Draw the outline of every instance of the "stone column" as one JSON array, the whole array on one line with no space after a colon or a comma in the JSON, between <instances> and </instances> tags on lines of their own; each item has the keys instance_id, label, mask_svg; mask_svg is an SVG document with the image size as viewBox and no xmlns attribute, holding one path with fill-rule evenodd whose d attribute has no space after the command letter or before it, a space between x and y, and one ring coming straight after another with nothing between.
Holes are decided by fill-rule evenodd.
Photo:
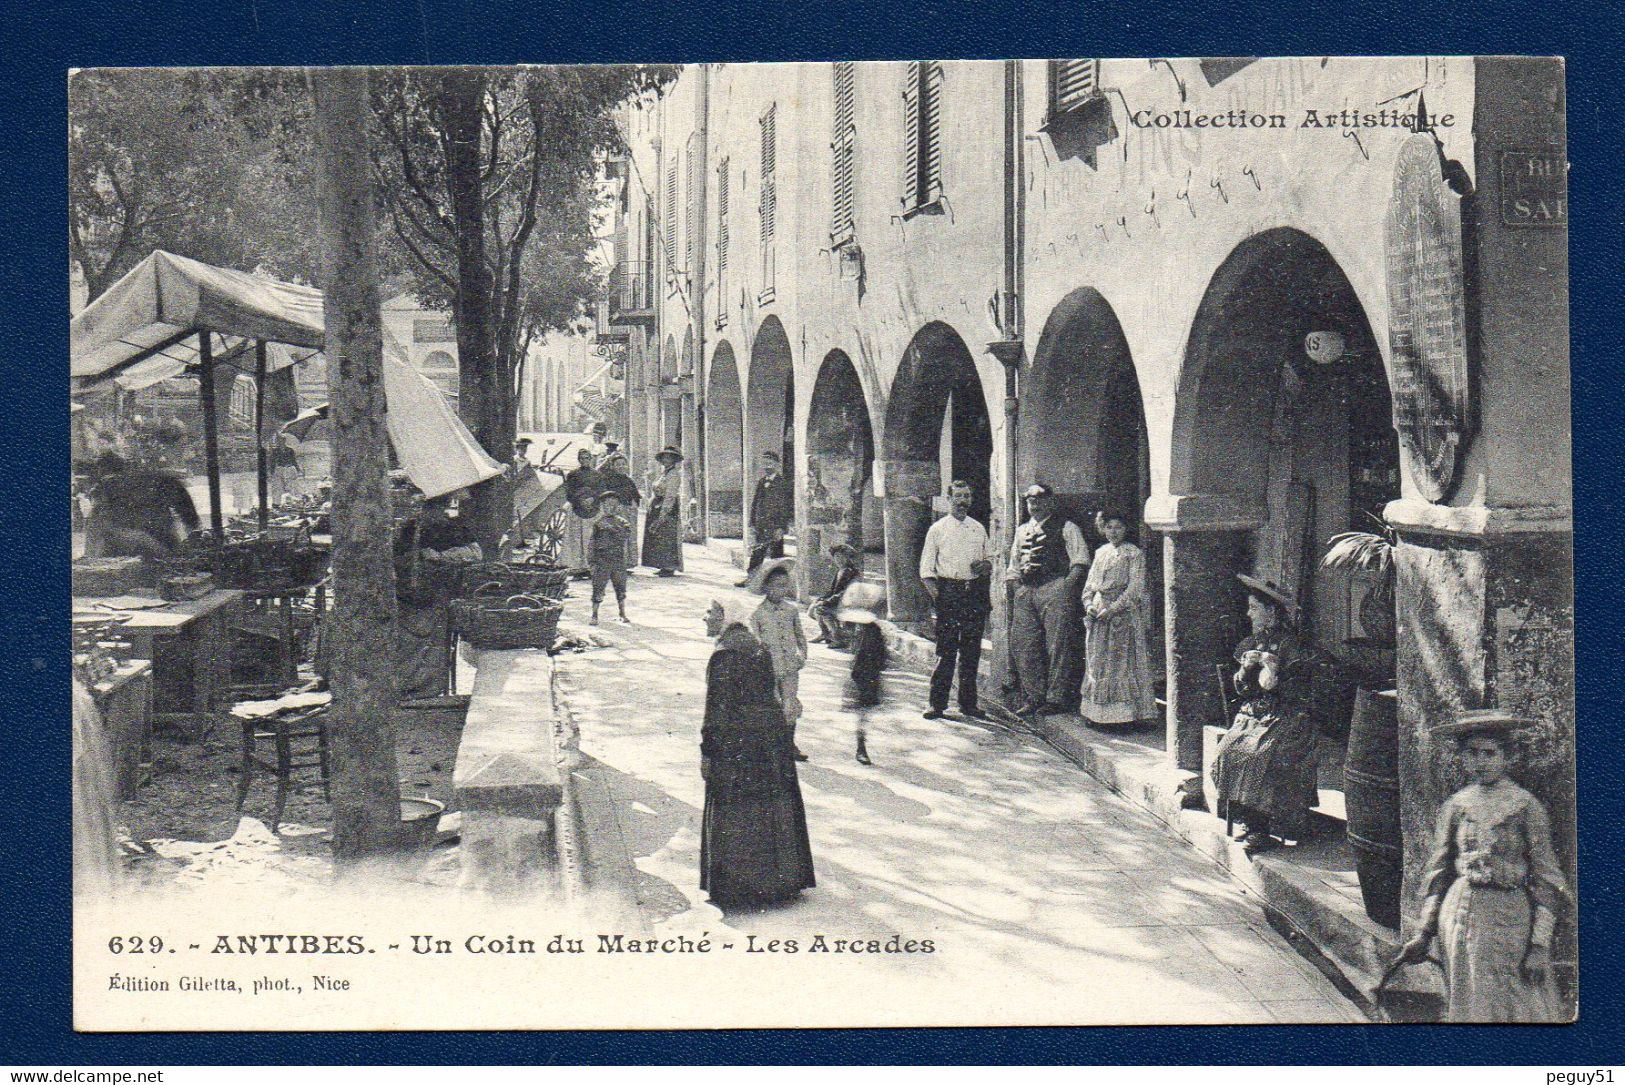
<instances>
[{"instance_id":1,"label":"stone column","mask_svg":"<svg viewBox=\"0 0 1625 1085\"><path fill-rule=\"evenodd\" d=\"M884 505L884 527L887 570L888 614L890 620L906 628L917 629L929 623L932 613L929 596L918 578L918 564L924 536L933 519L932 498L941 490L940 467L936 460L887 460L880 463L885 490Z\"/></svg>"},{"instance_id":2,"label":"stone column","mask_svg":"<svg viewBox=\"0 0 1625 1085\"><path fill-rule=\"evenodd\" d=\"M1417 896L1441 801L1466 781L1454 745L1431 739L1430 728L1463 708L1498 707L1536 721L1513 775L1546 805L1559 857L1572 888L1575 869L1575 782L1572 563L1572 536L1567 510L1547 508L1503 509L1449 508L1410 500L1391 503L1386 516L1400 536L1396 550L1397 670L1399 697L1399 782L1404 863L1403 930L1413 934L1421 903ZM1562 922L1552 954L1566 989L1572 990L1576 949L1573 922Z\"/></svg>"},{"instance_id":3,"label":"stone column","mask_svg":"<svg viewBox=\"0 0 1625 1085\"><path fill-rule=\"evenodd\" d=\"M1199 774L1202 761L1202 726L1226 723L1215 665L1230 657L1245 609L1245 593L1235 575L1245 569L1250 535L1263 521L1262 512L1244 498L1223 494L1153 497L1147 504L1145 519L1150 528L1163 533L1167 703L1167 754L1176 769Z\"/></svg>"}]
</instances>

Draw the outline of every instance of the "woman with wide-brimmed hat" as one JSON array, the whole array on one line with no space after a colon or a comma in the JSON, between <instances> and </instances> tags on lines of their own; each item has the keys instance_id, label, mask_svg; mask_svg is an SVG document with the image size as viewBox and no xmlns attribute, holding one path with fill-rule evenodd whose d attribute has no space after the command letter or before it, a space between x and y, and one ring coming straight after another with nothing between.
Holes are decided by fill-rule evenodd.
<instances>
[{"instance_id":1,"label":"woman with wide-brimmed hat","mask_svg":"<svg viewBox=\"0 0 1625 1085\"><path fill-rule=\"evenodd\" d=\"M657 569L657 576L670 577L682 568L682 512L684 493L681 465L684 459L681 451L672 446L666 446L655 457L659 465L651 486L650 505L645 524L641 564Z\"/></svg>"},{"instance_id":2,"label":"woman with wide-brimmed hat","mask_svg":"<svg viewBox=\"0 0 1625 1085\"><path fill-rule=\"evenodd\" d=\"M1551 975L1550 946L1557 918L1569 902L1568 886L1553 849L1548 815L1542 803L1506 774L1530 721L1493 708L1463 712L1430 730L1430 740L1456 743L1471 781L1445 801L1437 814L1435 844L1419 888L1425 903L1417 934L1405 945L1401 958L1415 963L1425 959L1430 943L1437 942L1445 977L1446 1022L1554 1023L1566 1020Z\"/></svg>"},{"instance_id":3,"label":"woman with wide-brimmed hat","mask_svg":"<svg viewBox=\"0 0 1625 1085\"><path fill-rule=\"evenodd\" d=\"M1216 791L1216 813L1228 821L1245 824L1244 845L1250 854L1279 846L1283 838L1296 839L1301 835L1309 811L1316 801L1316 731L1310 711L1307 651L1292 628L1297 606L1291 596L1274 582L1242 574L1237 577L1249 591L1248 615L1253 632L1236 647L1233 684L1241 704L1228 731L1220 741L1212 773Z\"/></svg>"}]
</instances>

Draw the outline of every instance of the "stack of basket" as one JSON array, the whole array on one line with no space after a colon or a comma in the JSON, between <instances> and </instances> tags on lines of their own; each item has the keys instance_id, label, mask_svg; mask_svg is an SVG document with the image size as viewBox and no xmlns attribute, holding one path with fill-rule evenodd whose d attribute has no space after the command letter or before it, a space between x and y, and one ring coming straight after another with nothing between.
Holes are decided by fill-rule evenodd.
<instances>
[{"instance_id":1,"label":"stack of basket","mask_svg":"<svg viewBox=\"0 0 1625 1085\"><path fill-rule=\"evenodd\" d=\"M508 594L525 594L547 601L561 601L567 593L570 576L569 570L541 562L507 563L498 561L481 563L467 567L463 575L461 588L463 596L472 596L482 587L493 584Z\"/></svg>"},{"instance_id":2,"label":"stack of basket","mask_svg":"<svg viewBox=\"0 0 1625 1085\"><path fill-rule=\"evenodd\" d=\"M476 649L550 649L556 640L558 621L563 605L561 600L520 593L508 594L500 584L493 581L480 586L468 597L455 600L451 605L451 624L459 636Z\"/></svg>"}]
</instances>

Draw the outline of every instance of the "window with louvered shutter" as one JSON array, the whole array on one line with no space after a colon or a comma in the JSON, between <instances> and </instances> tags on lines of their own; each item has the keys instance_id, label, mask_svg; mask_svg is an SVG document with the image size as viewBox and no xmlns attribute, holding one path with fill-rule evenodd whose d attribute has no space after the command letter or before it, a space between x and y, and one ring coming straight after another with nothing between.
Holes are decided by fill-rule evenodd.
<instances>
[{"instance_id":1,"label":"window with louvered shutter","mask_svg":"<svg viewBox=\"0 0 1625 1085\"><path fill-rule=\"evenodd\" d=\"M665 233L664 240L665 258L664 262L669 274L675 270L675 260L678 222L677 213L677 164L675 151L667 166L665 205Z\"/></svg>"},{"instance_id":2,"label":"window with louvered shutter","mask_svg":"<svg viewBox=\"0 0 1625 1085\"><path fill-rule=\"evenodd\" d=\"M831 237L837 243L850 239L854 232L854 192L855 96L855 66L851 61L833 64L834 102L834 126L832 136L832 174Z\"/></svg>"},{"instance_id":3,"label":"window with louvered shutter","mask_svg":"<svg viewBox=\"0 0 1625 1085\"><path fill-rule=\"evenodd\" d=\"M907 209L919 208L937 199L942 191L941 111L943 72L940 62L914 62L909 65L904 91L905 146L904 151L903 203Z\"/></svg>"},{"instance_id":4,"label":"window with louvered shutter","mask_svg":"<svg viewBox=\"0 0 1625 1085\"><path fill-rule=\"evenodd\" d=\"M1070 60L1054 60L1050 62L1050 104L1052 113L1068 112L1094 99L1099 93L1099 59L1074 59Z\"/></svg>"},{"instance_id":5,"label":"window with louvered shutter","mask_svg":"<svg viewBox=\"0 0 1625 1085\"><path fill-rule=\"evenodd\" d=\"M717 244L716 263L717 293L717 327L725 326L728 300L727 289L727 277L729 250L729 207L730 197L729 174L729 160L725 158L719 163L717 182Z\"/></svg>"},{"instance_id":6,"label":"window with louvered shutter","mask_svg":"<svg viewBox=\"0 0 1625 1085\"><path fill-rule=\"evenodd\" d=\"M921 67L921 104L920 116L922 169L920 202L924 203L936 198L942 191L942 174L941 104L943 75L942 65L938 62L925 62Z\"/></svg>"},{"instance_id":7,"label":"window with louvered shutter","mask_svg":"<svg viewBox=\"0 0 1625 1085\"><path fill-rule=\"evenodd\" d=\"M685 257L684 269L691 274L695 264L695 251L697 243L697 230L698 216L697 195L700 189L698 182L699 172L703 165L697 152L698 133L692 133L688 141L685 201L684 248Z\"/></svg>"},{"instance_id":8,"label":"window with louvered shutter","mask_svg":"<svg viewBox=\"0 0 1625 1085\"><path fill-rule=\"evenodd\" d=\"M641 309L648 308L657 284L657 273L658 263L656 251L658 242L656 207L652 195L645 198L643 222L643 270L642 281L639 285L639 304L635 307Z\"/></svg>"},{"instance_id":9,"label":"window with louvered shutter","mask_svg":"<svg viewBox=\"0 0 1625 1085\"><path fill-rule=\"evenodd\" d=\"M761 116L761 141L760 164L761 186L760 209L760 240L762 253L763 291L772 291L774 284L774 251L773 242L776 231L776 104Z\"/></svg>"}]
</instances>

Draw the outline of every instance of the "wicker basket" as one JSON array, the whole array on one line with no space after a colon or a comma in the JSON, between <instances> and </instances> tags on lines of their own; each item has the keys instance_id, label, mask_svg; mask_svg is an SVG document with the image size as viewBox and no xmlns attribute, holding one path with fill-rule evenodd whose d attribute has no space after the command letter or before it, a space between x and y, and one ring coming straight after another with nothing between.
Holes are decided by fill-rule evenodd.
<instances>
[{"instance_id":1,"label":"wicker basket","mask_svg":"<svg viewBox=\"0 0 1625 1085\"><path fill-rule=\"evenodd\" d=\"M550 649L555 641L562 603L521 594L508 596L476 595L470 598L455 600L451 605L453 629L475 649Z\"/></svg>"},{"instance_id":2,"label":"wicker basket","mask_svg":"<svg viewBox=\"0 0 1625 1085\"><path fill-rule=\"evenodd\" d=\"M488 584L498 584L505 594L525 594L552 601L562 600L567 593L570 577L570 570L540 563L520 563L484 562L467 568L461 582L463 596L472 596L482 587Z\"/></svg>"}]
</instances>

